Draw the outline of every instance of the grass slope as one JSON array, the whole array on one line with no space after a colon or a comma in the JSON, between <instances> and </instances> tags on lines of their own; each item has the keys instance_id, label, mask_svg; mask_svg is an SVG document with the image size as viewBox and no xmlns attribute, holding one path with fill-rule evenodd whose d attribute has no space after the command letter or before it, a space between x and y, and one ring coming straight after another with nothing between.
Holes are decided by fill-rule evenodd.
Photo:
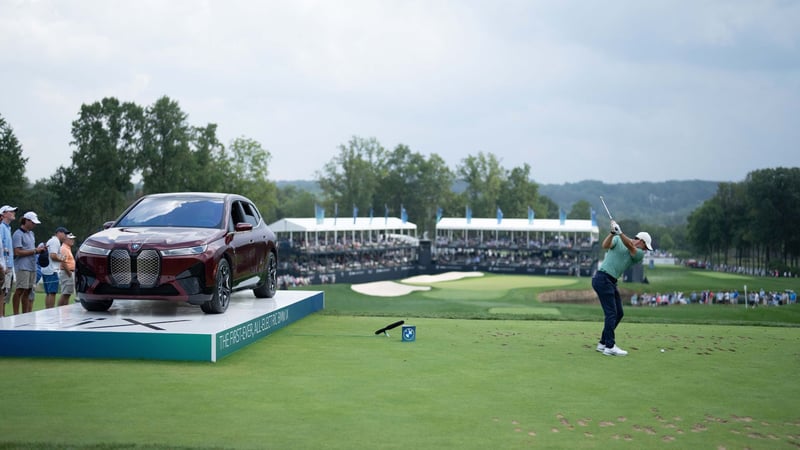
<instances>
[{"instance_id":1,"label":"grass slope","mask_svg":"<svg viewBox=\"0 0 800 450\"><path fill-rule=\"evenodd\" d=\"M800 444L800 412L796 405L800 387L793 378L800 367L800 337L794 329L706 325L628 324L621 328L619 339L632 352L628 358L607 357L593 351L600 324L584 322L416 319L417 342L402 343L398 332L387 338L372 333L386 322L380 318L315 315L305 319L215 364L132 361L9 359L1 361L7 388L2 403L5 448L63 446L133 446L211 448L548 448L792 448Z\"/></svg>"},{"instance_id":2,"label":"grass slope","mask_svg":"<svg viewBox=\"0 0 800 450\"><path fill-rule=\"evenodd\" d=\"M325 286L326 310L300 321L216 363L0 358L0 369L5 387L0 405L0 448L152 449L265 448L791 448L800 447L800 386L794 378L800 369L800 306L745 309L741 306L713 305L626 308L626 317L618 331L618 343L631 352L627 358L606 357L594 351L603 318L598 305L538 303L536 295L550 289L588 289L588 279L492 276L433 285L433 291L386 299L363 296L342 285ZM796 287L797 281L732 277L684 270L647 270L649 292L660 290L723 289L746 284L773 290ZM401 343L399 329L387 337L372 334L390 320L401 318L417 326L417 342Z\"/></svg>"}]
</instances>

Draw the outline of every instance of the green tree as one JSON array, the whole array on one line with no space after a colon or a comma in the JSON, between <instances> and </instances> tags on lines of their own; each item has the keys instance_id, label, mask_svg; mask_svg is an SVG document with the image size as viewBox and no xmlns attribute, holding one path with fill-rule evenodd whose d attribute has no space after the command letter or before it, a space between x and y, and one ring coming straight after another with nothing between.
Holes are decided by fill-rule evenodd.
<instances>
[{"instance_id":1,"label":"green tree","mask_svg":"<svg viewBox=\"0 0 800 450\"><path fill-rule=\"evenodd\" d=\"M229 165L227 163L225 148L219 141L216 135L217 124L209 124L204 127L194 127L193 132L192 143L194 147L193 153L195 169L197 173L188 183L187 190L202 192L216 192L223 191L228 174Z\"/></svg>"},{"instance_id":2,"label":"green tree","mask_svg":"<svg viewBox=\"0 0 800 450\"><path fill-rule=\"evenodd\" d=\"M22 204L25 191L28 184L28 180L25 176L25 169L28 159L22 156L22 147L13 131L12 127L8 124L4 118L0 114L0 179L4 180L0 186L0 198L3 204L18 205Z\"/></svg>"},{"instance_id":3,"label":"green tree","mask_svg":"<svg viewBox=\"0 0 800 450\"><path fill-rule=\"evenodd\" d=\"M501 198L502 191L505 181L505 172L496 156L492 153L479 152L477 156L470 155L463 159L456 169L457 178L467 183L467 187L462 196L463 203L472 209L473 217L494 217Z\"/></svg>"},{"instance_id":4,"label":"green tree","mask_svg":"<svg viewBox=\"0 0 800 450\"><path fill-rule=\"evenodd\" d=\"M591 205L588 201L584 200L579 200L573 204L571 209L568 213L566 218L573 219L591 219Z\"/></svg>"},{"instance_id":5,"label":"green tree","mask_svg":"<svg viewBox=\"0 0 800 450\"><path fill-rule=\"evenodd\" d=\"M366 139L354 136L346 145L339 145L339 153L323 166L322 170L317 172L316 180L326 197L323 202L329 211L333 211L336 204L341 212L350 211L353 205L360 208L379 207L375 203L380 200L375 198L378 187L386 173L386 151L375 138ZM340 215L349 216L349 213Z\"/></svg>"},{"instance_id":6,"label":"green tree","mask_svg":"<svg viewBox=\"0 0 800 450\"><path fill-rule=\"evenodd\" d=\"M156 101L154 105L146 109L143 143L138 160L138 165L141 170L145 193L154 193L190 190L194 183L194 178L199 175L196 159L192 151L191 144L193 136L192 129L187 122L187 114L183 112L177 102L165 96Z\"/></svg>"},{"instance_id":7,"label":"green tree","mask_svg":"<svg viewBox=\"0 0 800 450\"><path fill-rule=\"evenodd\" d=\"M290 185L282 188L277 188L277 201L274 214L277 219L295 217L306 217L313 216L315 211L313 206L318 202L313 193L295 186Z\"/></svg>"},{"instance_id":8,"label":"green tree","mask_svg":"<svg viewBox=\"0 0 800 450\"><path fill-rule=\"evenodd\" d=\"M532 207L536 202L538 195L538 185L532 181L530 174L531 166L526 163L521 167L516 167L508 171L501 189L500 196L498 203L506 217L510 217L527 218L528 207Z\"/></svg>"},{"instance_id":9,"label":"green tree","mask_svg":"<svg viewBox=\"0 0 800 450\"><path fill-rule=\"evenodd\" d=\"M401 204L406 210L410 221L415 223L419 231L423 232L427 231L432 232L435 226L436 210L449 200L447 193L451 188L454 176L439 155L433 154L427 159L420 153L411 151L407 146L400 144L392 151L388 153L384 163L381 167L383 174L372 203L380 204L385 203L393 207L399 213Z\"/></svg>"},{"instance_id":10,"label":"green tree","mask_svg":"<svg viewBox=\"0 0 800 450\"><path fill-rule=\"evenodd\" d=\"M756 244L763 248L763 264L765 268L775 268L791 264L795 266L798 255L800 240L797 236L796 227L800 220L800 168L779 168L753 171L745 178L747 203L750 214L748 218L749 232ZM773 255L780 258L777 264L772 263Z\"/></svg>"},{"instance_id":11,"label":"green tree","mask_svg":"<svg viewBox=\"0 0 800 450\"><path fill-rule=\"evenodd\" d=\"M533 207L535 213L535 217L542 218L559 218L559 207L553 200L546 196L538 196L535 203L532 207Z\"/></svg>"},{"instance_id":12,"label":"green tree","mask_svg":"<svg viewBox=\"0 0 800 450\"><path fill-rule=\"evenodd\" d=\"M72 143L75 147L69 167L59 167L49 183L56 199L51 212L64 219L66 226L79 236L84 237L98 230L104 222L115 218L132 200L132 187L131 179L136 167L135 161L141 142L144 123L144 111L134 103L121 103L115 98L105 98L98 102L81 106L78 119L72 123Z\"/></svg>"},{"instance_id":13,"label":"green tree","mask_svg":"<svg viewBox=\"0 0 800 450\"><path fill-rule=\"evenodd\" d=\"M240 137L233 140L229 146L227 154L227 162L221 165L227 170L227 178L224 185L224 190L246 196L255 203L268 222L276 221L276 198L277 188L274 183L268 179L271 155L258 141L244 137Z\"/></svg>"}]
</instances>

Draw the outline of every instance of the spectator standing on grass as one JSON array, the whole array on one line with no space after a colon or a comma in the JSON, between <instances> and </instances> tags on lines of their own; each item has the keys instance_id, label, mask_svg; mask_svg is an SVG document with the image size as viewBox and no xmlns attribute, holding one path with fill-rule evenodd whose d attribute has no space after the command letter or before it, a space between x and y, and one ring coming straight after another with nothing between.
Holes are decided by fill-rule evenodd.
<instances>
[{"instance_id":1,"label":"spectator standing on grass","mask_svg":"<svg viewBox=\"0 0 800 450\"><path fill-rule=\"evenodd\" d=\"M55 234L47 241L46 246L49 260L49 264L41 268L45 294L45 308L53 308L55 305L56 295L59 291L59 273L62 260L61 253L61 247L69 231L63 227L59 227L55 229Z\"/></svg>"},{"instance_id":2,"label":"spectator standing on grass","mask_svg":"<svg viewBox=\"0 0 800 450\"><path fill-rule=\"evenodd\" d=\"M35 236L33 230L40 222L35 212L29 211L24 214L20 222L20 226L14 233L12 237L14 252L14 263L17 286L14 292L12 305L14 314L31 312L33 303L30 299L31 294L36 282L36 254L46 250L44 246L35 246Z\"/></svg>"},{"instance_id":3,"label":"spectator standing on grass","mask_svg":"<svg viewBox=\"0 0 800 450\"><path fill-rule=\"evenodd\" d=\"M0 240L3 248L1 256L4 262L5 269L2 275L3 279L0 303L0 317L5 316L5 305L9 303L13 294L14 283L15 279L14 272L14 254L11 228L10 224L15 219L15 215L18 208L7 205L0 207Z\"/></svg>"},{"instance_id":4,"label":"spectator standing on grass","mask_svg":"<svg viewBox=\"0 0 800 450\"><path fill-rule=\"evenodd\" d=\"M592 278L592 286L599 298L604 314L604 327L596 350L608 356L625 356L628 352L616 346L615 335L615 330L623 317L622 301L617 286L618 279L633 265L642 261L646 250L653 250L650 235L646 232L640 232L632 239L626 236L616 222L612 220L610 233L606 236L602 243L602 248L607 250L605 257L599 269Z\"/></svg>"},{"instance_id":5,"label":"spectator standing on grass","mask_svg":"<svg viewBox=\"0 0 800 450\"><path fill-rule=\"evenodd\" d=\"M58 306L64 306L69 304L70 297L74 292L74 279L75 261L72 252L72 247L74 244L75 235L68 232L61 247L60 255L62 260L59 275L59 283L61 295L59 299Z\"/></svg>"}]
</instances>

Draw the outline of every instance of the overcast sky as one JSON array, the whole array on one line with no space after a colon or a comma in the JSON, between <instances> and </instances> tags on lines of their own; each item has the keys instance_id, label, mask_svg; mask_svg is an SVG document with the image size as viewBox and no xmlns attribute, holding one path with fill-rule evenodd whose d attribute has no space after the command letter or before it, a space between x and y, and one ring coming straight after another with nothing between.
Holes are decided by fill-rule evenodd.
<instances>
[{"instance_id":1,"label":"overcast sky","mask_svg":"<svg viewBox=\"0 0 800 450\"><path fill-rule=\"evenodd\" d=\"M34 1L0 0L0 111L22 144L31 181L51 176L59 166L71 165L71 124L82 106L109 96L148 107L165 95L178 102L193 127L215 122L224 145L241 136L257 140L271 153L270 178L276 180L312 179L352 136L377 139L388 151L403 143L422 155L438 154L454 169L466 155L493 152L507 170L528 162L535 182L546 184L598 180L608 183L677 180L741 181L752 169L800 166L800 1L700 1L382 1L142 1Z\"/></svg>"}]
</instances>

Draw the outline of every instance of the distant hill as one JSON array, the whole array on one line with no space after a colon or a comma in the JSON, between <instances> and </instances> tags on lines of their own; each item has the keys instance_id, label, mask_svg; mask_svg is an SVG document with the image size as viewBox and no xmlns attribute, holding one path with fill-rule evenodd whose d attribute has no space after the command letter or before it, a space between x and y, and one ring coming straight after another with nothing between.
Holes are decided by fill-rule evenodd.
<instances>
[{"instance_id":1,"label":"distant hill","mask_svg":"<svg viewBox=\"0 0 800 450\"><path fill-rule=\"evenodd\" d=\"M550 198L557 204L568 211L576 201L585 200L591 204L598 214L606 215L598 196L602 195L615 218L624 219L635 219L648 224L673 225L685 223L686 219L690 213L716 194L719 182L694 180L682 181L650 182L608 184L598 181L588 180L575 183L567 183L559 185L540 185L539 193Z\"/></svg>"},{"instance_id":2,"label":"distant hill","mask_svg":"<svg viewBox=\"0 0 800 450\"><path fill-rule=\"evenodd\" d=\"M589 202L599 215L606 215L598 196L603 196L611 211L619 220L636 219L647 224L670 225L683 224L690 213L716 194L719 182L695 180L678 181L625 183L609 184L593 180L580 181L582 182L559 184L539 184L539 193L550 198L558 205L569 211L574 203L581 200ZM322 192L317 183L311 180L276 181L277 188L292 186L317 194ZM456 193L465 190L464 183L456 183L453 188Z\"/></svg>"}]
</instances>

